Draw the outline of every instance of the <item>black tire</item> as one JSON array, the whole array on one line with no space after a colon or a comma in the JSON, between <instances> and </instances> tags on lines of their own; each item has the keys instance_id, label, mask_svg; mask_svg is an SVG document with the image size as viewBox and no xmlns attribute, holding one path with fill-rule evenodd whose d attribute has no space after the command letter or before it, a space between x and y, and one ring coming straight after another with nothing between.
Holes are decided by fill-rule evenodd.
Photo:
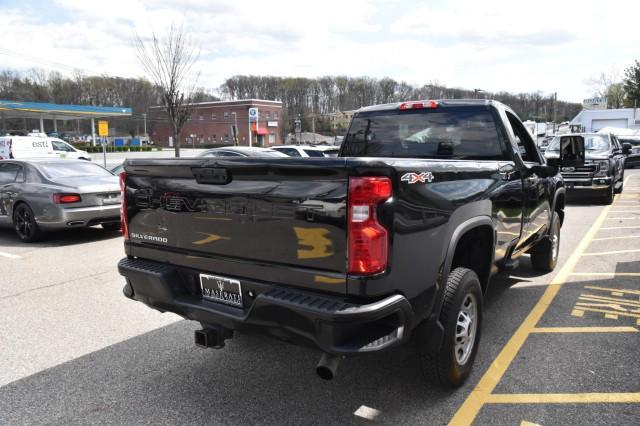
<instances>
[{"instance_id":1,"label":"black tire","mask_svg":"<svg viewBox=\"0 0 640 426\"><path fill-rule=\"evenodd\" d=\"M620 194L623 192L624 182L624 172L620 180L619 181L619 187L616 187L614 190L615 194Z\"/></svg>"},{"instance_id":2,"label":"black tire","mask_svg":"<svg viewBox=\"0 0 640 426\"><path fill-rule=\"evenodd\" d=\"M536 244L533 248L529 250L532 265L534 270L545 273L553 271L557 264L560 245L560 221L558 215L554 213L552 220L549 236Z\"/></svg>"},{"instance_id":3,"label":"black tire","mask_svg":"<svg viewBox=\"0 0 640 426\"><path fill-rule=\"evenodd\" d=\"M444 331L443 343L439 349L429 348L425 338L419 347L420 363L425 379L431 383L440 385L446 388L454 388L462 385L469 376L477 352L481 329L482 319L482 290L477 274L470 269L460 267L453 270L449 275L446 286L444 299L439 319ZM459 323L465 320L464 310L470 308L466 304L470 301L475 304L475 318L472 318L466 335L472 334L469 348L463 351L456 343L465 345L455 333L466 330Z\"/></svg>"},{"instance_id":4,"label":"black tire","mask_svg":"<svg viewBox=\"0 0 640 426\"><path fill-rule=\"evenodd\" d=\"M118 231L121 229L121 224L119 223L102 223L101 226L105 231L113 232Z\"/></svg>"},{"instance_id":5,"label":"black tire","mask_svg":"<svg viewBox=\"0 0 640 426\"><path fill-rule=\"evenodd\" d=\"M603 191L602 202L605 205L610 205L613 203L614 197L614 191L615 183L613 183Z\"/></svg>"},{"instance_id":6,"label":"black tire","mask_svg":"<svg viewBox=\"0 0 640 426\"><path fill-rule=\"evenodd\" d=\"M15 208L13 214L13 222L16 233L21 240L26 243L34 242L40 239L42 234L38 226L32 209L25 203L20 203Z\"/></svg>"}]
</instances>

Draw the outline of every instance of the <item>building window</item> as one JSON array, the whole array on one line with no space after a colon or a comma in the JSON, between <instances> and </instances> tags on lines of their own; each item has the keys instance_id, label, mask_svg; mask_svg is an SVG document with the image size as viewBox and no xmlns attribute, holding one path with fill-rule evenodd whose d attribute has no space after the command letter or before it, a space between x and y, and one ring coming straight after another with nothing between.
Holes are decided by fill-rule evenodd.
<instances>
[{"instance_id":1,"label":"building window","mask_svg":"<svg viewBox=\"0 0 640 426\"><path fill-rule=\"evenodd\" d=\"M276 141L275 134L272 134L272 133L268 135L268 142L270 145L274 145Z\"/></svg>"},{"instance_id":2,"label":"building window","mask_svg":"<svg viewBox=\"0 0 640 426\"><path fill-rule=\"evenodd\" d=\"M230 112L226 111L224 113L224 118L227 119L229 118L229 113Z\"/></svg>"},{"instance_id":3,"label":"building window","mask_svg":"<svg viewBox=\"0 0 640 426\"><path fill-rule=\"evenodd\" d=\"M217 114L213 113L211 115L211 120L214 121L216 120L216 115Z\"/></svg>"},{"instance_id":4,"label":"building window","mask_svg":"<svg viewBox=\"0 0 640 426\"><path fill-rule=\"evenodd\" d=\"M268 110L265 114L266 121L267 120L271 119L270 118L270 114Z\"/></svg>"},{"instance_id":5,"label":"building window","mask_svg":"<svg viewBox=\"0 0 640 426\"><path fill-rule=\"evenodd\" d=\"M201 121L205 118L204 117L201 113L199 116L199 120Z\"/></svg>"},{"instance_id":6,"label":"building window","mask_svg":"<svg viewBox=\"0 0 640 426\"><path fill-rule=\"evenodd\" d=\"M273 119L276 120L278 119L278 113L274 111L273 114Z\"/></svg>"}]
</instances>

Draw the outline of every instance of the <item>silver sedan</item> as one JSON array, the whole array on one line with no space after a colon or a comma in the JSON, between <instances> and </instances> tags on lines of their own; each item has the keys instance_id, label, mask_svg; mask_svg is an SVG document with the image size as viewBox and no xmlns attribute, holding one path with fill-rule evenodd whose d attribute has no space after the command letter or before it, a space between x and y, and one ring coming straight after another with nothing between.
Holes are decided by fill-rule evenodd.
<instances>
[{"instance_id":1,"label":"silver sedan","mask_svg":"<svg viewBox=\"0 0 640 426\"><path fill-rule=\"evenodd\" d=\"M31 159L29 160L0 160L0 224L12 225L20 239L25 242L32 242L38 240L44 231L100 225L106 230L114 231L120 228L120 191L118 177L100 166L86 161L78 160L69 160Z\"/></svg>"}]
</instances>

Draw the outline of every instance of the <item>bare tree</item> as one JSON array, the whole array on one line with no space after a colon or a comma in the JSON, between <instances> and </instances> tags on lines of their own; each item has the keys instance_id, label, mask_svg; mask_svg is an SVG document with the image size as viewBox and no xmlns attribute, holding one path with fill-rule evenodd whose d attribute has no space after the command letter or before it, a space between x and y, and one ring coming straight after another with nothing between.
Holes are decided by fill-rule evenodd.
<instances>
[{"instance_id":1,"label":"bare tree","mask_svg":"<svg viewBox=\"0 0 640 426\"><path fill-rule=\"evenodd\" d=\"M598 75L587 80L587 84L591 87L595 96L607 98L607 108L622 108L626 94L621 73L617 69L613 68L607 73L603 72Z\"/></svg>"},{"instance_id":2,"label":"bare tree","mask_svg":"<svg viewBox=\"0 0 640 426\"><path fill-rule=\"evenodd\" d=\"M193 106L193 100L196 90L198 75L192 75L194 64L199 60L199 52L194 48L182 26L177 28L172 25L166 37L161 40L153 33L151 39L145 42L139 35L134 36L138 59L152 81L160 89L162 102L172 129L176 157L180 157L181 130L190 117Z\"/></svg>"}]
</instances>

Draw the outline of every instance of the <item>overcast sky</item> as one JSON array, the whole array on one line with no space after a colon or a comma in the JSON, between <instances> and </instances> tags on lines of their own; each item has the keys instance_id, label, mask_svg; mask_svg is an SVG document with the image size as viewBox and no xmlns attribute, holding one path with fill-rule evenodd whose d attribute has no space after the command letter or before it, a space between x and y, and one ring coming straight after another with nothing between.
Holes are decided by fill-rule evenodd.
<instances>
[{"instance_id":1,"label":"overcast sky","mask_svg":"<svg viewBox=\"0 0 640 426\"><path fill-rule=\"evenodd\" d=\"M558 93L560 99L579 101L593 94L587 80L601 72L621 71L640 56L640 1L576 1L540 0L533 2L477 0L437 1L381 0L256 1L200 0L164 0L148 1L126 0L0 0L2 35L0 39L0 69L7 66L19 69L38 67L70 74L75 67L87 74L100 73L125 76L144 76L131 44L135 32L145 37L154 32L162 35L171 24L183 25L201 51L199 66L201 86L213 89L233 74L251 74L316 77L326 75L389 77L419 85L434 81L453 87L498 91Z\"/></svg>"}]
</instances>

